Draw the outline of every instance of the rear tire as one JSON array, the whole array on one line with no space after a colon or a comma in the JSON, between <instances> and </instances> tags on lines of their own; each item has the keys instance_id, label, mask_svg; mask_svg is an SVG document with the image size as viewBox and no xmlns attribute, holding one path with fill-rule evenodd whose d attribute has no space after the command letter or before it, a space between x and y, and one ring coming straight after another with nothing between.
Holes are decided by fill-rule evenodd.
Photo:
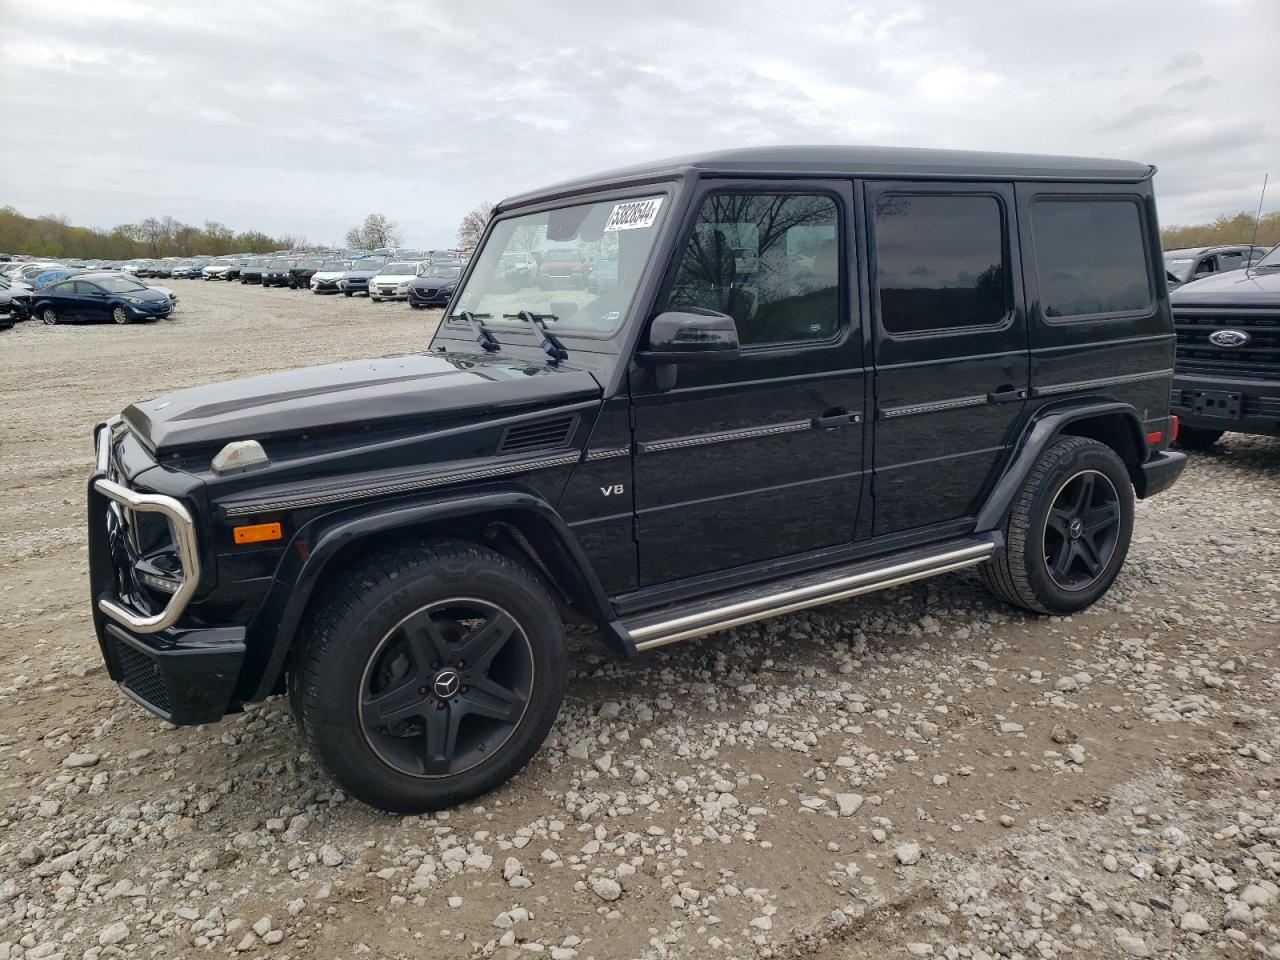
<instances>
[{"instance_id":1,"label":"rear tire","mask_svg":"<svg viewBox=\"0 0 1280 960\"><path fill-rule=\"evenodd\" d=\"M985 584L996 596L1013 605L1043 614L1069 614L1089 607L1107 591L1120 571L1130 544L1134 520L1134 495L1127 469L1115 451L1098 441L1081 437L1065 437L1051 444L1030 471L1010 510L1003 528L1005 544L979 572Z\"/></svg>"},{"instance_id":2,"label":"rear tire","mask_svg":"<svg viewBox=\"0 0 1280 960\"><path fill-rule=\"evenodd\" d=\"M287 680L309 750L347 792L372 806L396 813L419 813L455 805L493 789L517 773L541 746L559 710L567 680L562 622L548 594L529 572L500 553L466 542L446 541L402 547L350 570L309 623Z\"/></svg>"},{"instance_id":3,"label":"rear tire","mask_svg":"<svg viewBox=\"0 0 1280 960\"><path fill-rule=\"evenodd\" d=\"M1176 442L1177 448L1197 452L1208 451L1220 440L1225 431L1193 427L1189 427L1180 425Z\"/></svg>"}]
</instances>

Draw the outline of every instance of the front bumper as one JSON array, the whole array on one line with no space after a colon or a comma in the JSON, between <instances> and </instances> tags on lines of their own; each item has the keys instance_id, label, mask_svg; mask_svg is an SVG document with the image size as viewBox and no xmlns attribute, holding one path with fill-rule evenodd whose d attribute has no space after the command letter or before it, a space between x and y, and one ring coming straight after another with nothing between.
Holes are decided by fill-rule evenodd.
<instances>
[{"instance_id":1,"label":"front bumper","mask_svg":"<svg viewBox=\"0 0 1280 960\"><path fill-rule=\"evenodd\" d=\"M312 290L318 292L336 292L340 289L338 285L339 281L335 279L331 280L319 280L312 278L310 285Z\"/></svg>"},{"instance_id":2,"label":"front bumper","mask_svg":"<svg viewBox=\"0 0 1280 960\"><path fill-rule=\"evenodd\" d=\"M453 294L453 290L410 287L408 291L407 298L411 305L427 307L442 307L448 304Z\"/></svg>"},{"instance_id":3,"label":"front bumper","mask_svg":"<svg viewBox=\"0 0 1280 960\"><path fill-rule=\"evenodd\" d=\"M175 307L172 301L166 305L162 305L157 307L142 307L130 304L127 308L134 319L160 319L169 316Z\"/></svg>"},{"instance_id":4,"label":"front bumper","mask_svg":"<svg viewBox=\"0 0 1280 960\"><path fill-rule=\"evenodd\" d=\"M88 483L88 554L94 628L108 673L128 696L175 725L215 722L232 709L233 690L245 656L244 627L188 628L177 625L199 583L200 567L193 516L176 498L131 490L110 478L113 423L100 427L97 436L97 466ZM159 513L168 520L181 570L181 583L158 612L148 609L125 592L126 577L116 558L127 551L127 514Z\"/></svg>"},{"instance_id":5,"label":"front bumper","mask_svg":"<svg viewBox=\"0 0 1280 960\"><path fill-rule=\"evenodd\" d=\"M1178 416L1182 425L1202 429L1280 436L1280 380L1265 380L1175 373L1171 393L1171 412Z\"/></svg>"}]
</instances>

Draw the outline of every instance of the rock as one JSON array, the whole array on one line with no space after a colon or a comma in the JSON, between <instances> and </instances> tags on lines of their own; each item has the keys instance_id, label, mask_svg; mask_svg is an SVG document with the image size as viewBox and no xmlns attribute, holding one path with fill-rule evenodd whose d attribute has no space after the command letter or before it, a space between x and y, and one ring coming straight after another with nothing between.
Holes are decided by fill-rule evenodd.
<instances>
[{"instance_id":1,"label":"rock","mask_svg":"<svg viewBox=\"0 0 1280 960\"><path fill-rule=\"evenodd\" d=\"M1129 956L1144 958L1152 955L1151 949L1142 937L1136 936L1123 929L1116 932L1115 937L1116 942L1122 951Z\"/></svg>"},{"instance_id":2,"label":"rock","mask_svg":"<svg viewBox=\"0 0 1280 960\"><path fill-rule=\"evenodd\" d=\"M94 766L98 764L100 760L100 755L95 753L72 753L63 760L62 765L65 768L85 768Z\"/></svg>"},{"instance_id":3,"label":"rock","mask_svg":"<svg viewBox=\"0 0 1280 960\"><path fill-rule=\"evenodd\" d=\"M523 871L522 865L518 859L514 857L507 857L504 863L503 870L503 879L509 882L514 878L521 875Z\"/></svg>"},{"instance_id":4,"label":"rock","mask_svg":"<svg viewBox=\"0 0 1280 960\"><path fill-rule=\"evenodd\" d=\"M252 928L257 935L263 937L274 928L272 920L268 915L261 918L254 923Z\"/></svg>"},{"instance_id":5,"label":"rock","mask_svg":"<svg viewBox=\"0 0 1280 960\"><path fill-rule=\"evenodd\" d=\"M1002 827L1011 828L1017 823L1014 817L1008 814L1004 814L999 817L999 822Z\"/></svg>"},{"instance_id":6,"label":"rock","mask_svg":"<svg viewBox=\"0 0 1280 960\"><path fill-rule=\"evenodd\" d=\"M1203 934L1208 933L1212 929L1208 921L1202 915L1189 911L1182 915L1179 921L1179 928L1186 932L1198 934Z\"/></svg>"},{"instance_id":7,"label":"rock","mask_svg":"<svg viewBox=\"0 0 1280 960\"><path fill-rule=\"evenodd\" d=\"M130 931L128 926L122 921L117 921L104 928L99 932L98 939L99 944L104 947L111 946L123 942L129 937Z\"/></svg>"},{"instance_id":8,"label":"rock","mask_svg":"<svg viewBox=\"0 0 1280 960\"><path fill-rule=\"evenodd\" d=\"M1024 726L1018 723L1009 721L1001 722L999 729L1001 733L1012 734L1020 733L1024 731Z\"/></svg>"},{"instance_id":9,"label":"rock","mask_svg":"<svg viewBox=\"0 0 1280 960\"><path fill-rule=\"evenodd\" d=\"M206 849L192 856L188 862L189 868L193 871L207 871L216 868L218 861L217 855L215 851Z\"/></svg>"},{"instance_id":10,"label":"rock","mask_svg":"<svg viewBox=\"0 0 1280 960\"><path fill-rule=\"evenodd\" d=\"M327 843L322 846L319 852L319 856L322 864L328 867L336 867L344 863L345 857L341 851L333 844Z\"/></svg>"},{"instance_id":11,"label":"rock","mask_svg":"<svg viewBox=\"0 0 1280 960\"><path fill-rule=\"evenodd\" d=\"M1083 747L1077 743L1073 743L1067 747L1065 752L1072 762L1078 765L1083 765L1087 756Z\"/></svg>"},{"instance_id":12,"label":"rock","mask_svg":"<svg viewBox=\"0 0 1280 960\"><path fill-rule=\"evenodd\" d=\"M835 797L838 807L840 817L850 817L857 813L864 803L864 798L861 794L853 793L838 793Z\"/></svg>"},{"instance_id":13,"label":"rock","mask_svg":"<svg viewBox=\"0 0 1280 960\"><path fill-rule=\"evenodd\" d=\"M1275 900L1276 896L1274 892L1257 883L1249 883L1240 894L1240 901L1251 907L1269 907Z\"/></svg>"},{"instance_id":14,"label":"rock","mask_svg":"<svg viewBox=\"0 0 1280 960\"><path fill-rule=\"evenodd\" d=\"M591 881L590 885L593 892L601 899L610 902L618 900L622 894L622 889L618 881L605 877L597 877Z\"/></svg>"},{"instance_id":15,"label":"rock","mask_svg":"<svg viewBox=\"0 0 1280 960\"><path fill-rule=\"evenodd\" d=\"M922 853L920 845L916 843L909 843L899 846L895 851L895 856L899 863L903 865L914 865L921 859Z\"/></svg>"},{"instance_id":16,"label":"rock","mask_svg":"<svg viewBox=\"0 0 1280 960\"><path fill-rule=\"evenodd\" d=\"M921 942L911 942L906 945L906 949L909 955L917 957L933 956L934 950L932 944Z\"/></svg>"},{"instance_id":17,"label":"rock","mask_svg":"<svg viewBox=\"0 0 1280 960\"><path fill-rule=\"evenodd\" d=\"M615 701L610 700L602 703L597 714L601 719L608 720L615 720L620 716L622 709L621 704Z\"/></svg>"}]
</instances>

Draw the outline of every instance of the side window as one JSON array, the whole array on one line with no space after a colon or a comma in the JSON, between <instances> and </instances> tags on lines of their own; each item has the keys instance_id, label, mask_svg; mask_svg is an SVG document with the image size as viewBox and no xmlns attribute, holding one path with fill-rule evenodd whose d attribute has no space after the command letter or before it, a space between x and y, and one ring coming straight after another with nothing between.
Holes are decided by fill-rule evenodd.
<instances>
[{"instance_id":1,"label":"side window","mask_svg":"<svg viewBox=\"0 0 1280 960\"><path fill-rule=\"evenodd\" d=\"M1239 252L1227 252L1219 255L1218 260L1219 261L1218 268L1219 272L1232 271L1240 268L1244 265L1245 261L1243 253Z\"/></svg>"},{"instance_id":2,"label":"side window","mask_svg":"<svg viewBox=\"0 0 1280 960\"><path fill-rule=\"evenodd\" d=\"M90 282L84 281L75 281L73 292L77 295L90 295L101 292L100 288Z\"/></svg>"},{"instance_id":3,"label":"side window","mask_svg":"<svg viewBox=\"0 0 1280 960\"><path fill-rule=\"evenodd\" d=\"M1139 204L1129 199L1073 198L1039 198L1031 204L1031 222L1042 313L1048 319L1113 314L1145 310L1152 304L1152 286Z\"/></svg>"},{"instance_id":4,"label":"side window","mask_svg":"<svg viewBox=\"0 0 1280 960\"><path fill-rule=\"evenodd\" d=\"M826 195L717 193L706 197L679 265L665 308L698 307L732 315L744 346L831 338L838 328L840 296L839 213L835 199Z\"/></svg>"},{"instance_id":5,"label":"side window","mask_svg":"<svg viewBox=\"0 0 1280 960\"><path fill-rule=\"evenodd\" d=\"M1195 277L1207 276L1215 271L1215 261L1213 257L1209 256L1202 259L1198 262L1193 273Z\"/></svg>"},{"instance_id":6,"label":"side window","mask_svg":"<svg viewBox=\"0 0 1280 960\"><path fill-rule=\"evenodd\" d=\"M76 286L76 282L72 281L63 281L52 285L49 289L53 292L63 295L72 295L77 293Z\"/></svg>"},{"instance_id":7,"label":"side window","mask_svg":"<svg viewBox=\"0 0 1280 960\"><path fill-rule=\"evenodd\" d=\"M1002 204L994 197L974 194L956 195L885 194L877 200L875 228L876 280L882 325L889 334L904 335L1001 324L1008 312L1007 275Z\"/></svg>"}]
</instances>

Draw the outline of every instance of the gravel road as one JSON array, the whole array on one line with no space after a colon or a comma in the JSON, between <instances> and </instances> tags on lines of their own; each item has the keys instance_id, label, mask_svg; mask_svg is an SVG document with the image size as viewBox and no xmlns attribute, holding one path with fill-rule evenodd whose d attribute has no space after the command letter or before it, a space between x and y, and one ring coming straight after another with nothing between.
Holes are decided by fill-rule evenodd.
<instances>
[{"instance_id":1,"label":"gravel road","mask_svg":"<svg viewBox=\"0 0 1280 960\"><path fill-rule=\"evenodd\" d=\"M283 290L175 280L181 304L171 321L145 326L46 327L28 322L0 335L0 391L7 420L0 442L0 960L96 957L444 958L545 956L550 958L959 957L1280 957L1280 718L1280 442L1234 435L1192 462L1178 487L1139 508L1134 547L1116 587L1096 608L1073 618L1032 618L988 598L970 572L719 634L620 664L580 634L566 710L528 771L478 804L429 817L391 818L340 795L303 751L282 701L272 700L213 727L171 728L127 701L104 674L88 618L83 498L92 425L133 400L195 383L318 362L410 351L425 345L439 313Z\"/></svg>"}]
</instances>

